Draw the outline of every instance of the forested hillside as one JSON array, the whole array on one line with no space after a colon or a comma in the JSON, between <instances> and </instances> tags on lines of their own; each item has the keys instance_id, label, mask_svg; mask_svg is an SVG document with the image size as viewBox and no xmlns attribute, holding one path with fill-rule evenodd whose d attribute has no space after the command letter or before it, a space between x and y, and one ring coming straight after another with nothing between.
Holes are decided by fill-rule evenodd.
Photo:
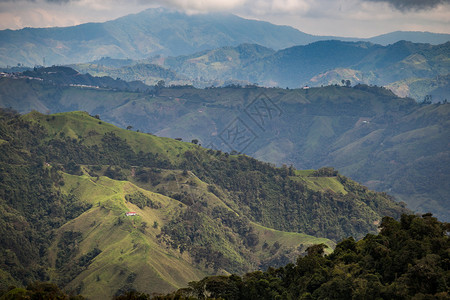
<instances>
[{"instance_id":1,"label":"forested hillside","mask_svg":"<svg viewBox=\"0 0 450 300\"><path fill-rule=\"evenodd\" d=\"M265 272L256 272L248 273L241 277L237 275L208 277L196 282L190 282L188 288L181 289L171 295L153 298L154 299L204 299L364 299L448 299L450 278L448 262L450 258L448 250L450 246L449 236L450 224L439 222L428 213L421 217L410 215L403 215L400 222L388 217L384 218L380 226L381 232L377 235L369 235L357 242L351 237L340 242L332 254L323 256L325 245L315 245L307 249L307 256L297 258L297 263L278 268L270 268ZM144 294L138 299L148 299Z\"/></svg>"},{"instance_id":2,"label":"forested hillside","mask_svg":"<svg viewBox=\"0 0 450 300\"><path fill-rule=\"evenodd\" d=\"M0 278L2 290L11 285L24 286L37 280L54 282L68 291L94 298L105 298L133 289L149 292L167 292L186 285L188 281L202 279L205 275L239 273L289 263L313 244L326 243L331 250L335 241L351 235L359 238L370 232L375 232L382 216L387 215L397 218L407 210L384 193L373 192L328 168L312 171L298 171L291 167L277 168L244 155L232 155L220 151L204 149L197 145L118 128L86 113L79 112L45 115L35 112L21 116L9 110L1 110L0 129L0 192L1 269ZM131 211L137 215L126 216Z\"/></svg>"},{"instance_id":3,"label":"forested hillside","mask_svg":"<svg viewBox=\"0 0 450 300\"><path fill-rule=\"evenodd\" d=\"M228 152L242 152L267 162L290 165L300 169L316 169L326 166L333 166L343 174L356 180L371 188L386 192L407 203L410 208L422 212L432 212L443 220L448 220L450 209L448 201L450 188L448 178L450 162L447 142L450 138L449 123L450 105L445 103L420 104L411 99L400 98L384 88L362 85L353 87L339 86L329 86L321 88L299 89L260 88L255 86L197 89L187 86L165 87L161 85L147 92L136 92L62 86L56 86L51 83L34 80L2 78L0 82L0 106L11 107L24 113L35 109L41 112L59 112L75 110L83 110L121 127L189 141L196 140L204 146ZM240 126L246 130L241 140L234 139L229 130Z\"/></svg>"}]
</instances>

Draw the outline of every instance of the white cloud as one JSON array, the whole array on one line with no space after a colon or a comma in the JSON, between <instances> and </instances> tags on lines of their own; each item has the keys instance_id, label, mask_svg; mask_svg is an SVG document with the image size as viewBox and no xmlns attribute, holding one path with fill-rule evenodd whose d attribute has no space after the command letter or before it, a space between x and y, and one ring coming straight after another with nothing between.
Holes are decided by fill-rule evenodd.
<instances>
[{"instance_id":1,"label":"white cloud","mask_svg":"<svg viewBox=\"0 0 450 300\"><path fill-rule=\"evenodd\" d=\"M62 26L66 26L95 21L101 22L132 13L136 13L150 7L164 6L169 8L176 9L190 13L202 13L216 11L224 11L234 13L244 17L269 21L277 24L290 25L308 33L326 35L333 35L366 37L397 30L418 30L450 33L450 9L449 0L416 0L412 2L429 1L435 3L423 9L402 9L408 0L254 0L127 0L20 0L16 1L6 0L0 0L0 29L9 28Z\"/></svg>"}]
</instances>

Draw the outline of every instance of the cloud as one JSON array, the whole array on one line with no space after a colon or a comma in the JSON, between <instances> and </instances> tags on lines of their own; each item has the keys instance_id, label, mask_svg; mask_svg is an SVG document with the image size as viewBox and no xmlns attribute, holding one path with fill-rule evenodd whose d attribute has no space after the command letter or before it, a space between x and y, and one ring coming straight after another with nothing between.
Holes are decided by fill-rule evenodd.
<instances>
[{"instance_id":1,"label":"cloud","mask_svg":"<svg viewBox=\"0 0 450 300\"><path fill-rule=\"evenodd\" d=\"M218 11L229 11L227 12L246 11L259 12L264 14L271 13L293 13L306 10L315 2L326 2L332 0L316 0L318 1L310 0L133 0L140 5L158 5L184 11L193 13L197 12L200 13Z\"/></svg>"},{"instance_id":2,"label":"cloud","mask_svg":"<svg viewBox=\"0 0 450 300\"><path fill-rule=\"evenodd\" d=\"M447 17L450 13L450 0L0 0L0 30L8 28L13 29L28 27L70 26L88 22L102 22L114 19L129 14L137 13L148 8L161 6L190 14L214 12L229 12L245 18L268 21L280 25L289 25L311 34L366 37L398 30L413 30L449 33L450 21Z\"/></svg>"},{"instance_id":3,"label":"cloud","mask_svg":"<svg viewBox=\"0 0 450 300\"><path fill-rule=\"evenodd\" d=\"M450 0L366 0L364 1L379 2L384 2L389 4L398 10L403 11L410 11L427 10L432 9L442 4L450 4Z\"/></svg>"},{"instance_id":4,"label":"cloud","mask_svg":"<svg viewBox=\"0 0 450 300\"><path fill-rule=\"evenodd\" d=\"M71 2L76 1L80 1L78 0L44 0L45 2L58 4ZM36 2L36 0L0 0L0 2Z\"/></svg>"},{"instance_id":5,"label":"cloud","mask_svg":"<svg viewBox=\"0 0 450 300\"><path fill-rule=\"evenodd\" d=\"M74 1L78 1L76 0L45 0L46 2L51 3L60 3L58 4L63 3L67 3L71 1L73 2Z\"/></svg>"},{"instance_id":6,"label":"cloud","mask_svg":"<svg viewBox=\"0 0 450 300\"><path fill-rule=\"evenodd\" d=\"M360 1L348 0L333 1L327 0L236 0L145 0L130 0L126 1L116 0L94 0L90 1L76 0L0 0L0 2L44 2L52 4L64 4L74 2L88 2L93 3L95 2L108 4L123 3L127 2L131 5L159 5L187 11L196 11L200 12L215 11L243 8L258 10L263 9L271 9L276 12L303 11L309 7L317 5L327 7L334 2L340 4L354 2L381 2L386 3L401 11L422 10L426 10L434 8L442 4L450 4L450 0L358 0Z\"/></svg>"}]
</instances>

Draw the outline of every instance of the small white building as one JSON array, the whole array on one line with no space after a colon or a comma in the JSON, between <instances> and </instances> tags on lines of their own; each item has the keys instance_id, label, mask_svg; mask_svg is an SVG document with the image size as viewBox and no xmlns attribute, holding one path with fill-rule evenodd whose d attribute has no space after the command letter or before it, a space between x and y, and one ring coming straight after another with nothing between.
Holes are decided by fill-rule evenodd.
<instances>
[{"instance_id":1,"label":"small white building","mask_svg":"<svg viewBox=\"0 0 450 300\"><path fill-rule=\"evenodd\" d=\"M138 214L135 212L128 212L127 211L126 216L135 216Z\"/></svg>"}]
</instances>

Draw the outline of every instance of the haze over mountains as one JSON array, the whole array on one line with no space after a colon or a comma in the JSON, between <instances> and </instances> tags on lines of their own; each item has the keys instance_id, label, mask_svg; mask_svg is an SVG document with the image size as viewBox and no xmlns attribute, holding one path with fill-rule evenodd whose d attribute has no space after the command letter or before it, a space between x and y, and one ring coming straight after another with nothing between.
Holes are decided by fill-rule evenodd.
<instances>
[{"instance_id":1,"label":"haze over mountains","mask_svg":"<svg viewBox=\"0 0 450 300\"><path fill-rule=\"evenodd\" d=\"M386 46L382 46L364 42L322 41L303 46L296 46L277 51L254 44L244 44L234 47L224 47L176 57L164 57L158 56L151 59L141 60L103 58L94 62L69 65L82 73L89 73L96 76L110 76L114 78L121 78L129 81L140 80L151 86L163 79L167 85L189 84L198 87L223 86L231 84L271 86L295 88L306 86L320 86L334 84L341 85L343 80L352 86L359 83L386 86L400 97L411 97L420 102L426 97L431 98L432 102L441 102L448 98L450 90L449 78L450 60L450 43L435 45L414 43L402 41Z\"/></svg>"},{"instance_id":2,"label":"haze over mountains","mask_svg":"<svg viewBox=\"0 0 450 300\"><path fill-rule=\"evenodd\" d=\"M437 44L449 41L449 34L441 34L418 32L395 32L367 39L315 36L307 34L288 26L279 26L266 22L245 19L231 14L211 14L189 15L161 8L156 9L149 9L140 13L123 17L115 20L102 23L89 23L71 27L59 28L27 28L19 30L6 30L0 31L0 66L23 64L28 66L41 65L47 65L77 63L90 61L104 57L142 59L159 54L164 55L181 55L226 46L236 46L243 43L252 43L278 50L297 45L305 45L316 41L334 39L353 41L363 40L384 45L401 40Z\"/></svg>"}]
</instances>

